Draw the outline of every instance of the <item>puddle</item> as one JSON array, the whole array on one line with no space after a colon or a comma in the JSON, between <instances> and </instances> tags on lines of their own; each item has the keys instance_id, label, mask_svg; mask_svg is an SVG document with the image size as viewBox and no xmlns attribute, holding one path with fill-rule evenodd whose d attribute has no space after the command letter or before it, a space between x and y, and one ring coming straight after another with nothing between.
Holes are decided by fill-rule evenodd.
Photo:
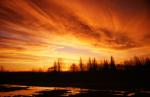
<instances>
[{"instance_id":1,"label":"puddle","mask_svg":"<svg viewBox=\"0 0 150 97\"><path fill-rule=\"evenodd\" d=\"M122 90L118 91L120 90L103 90L87 89L71 87L50 87L34 86L17 85L2 84L4 85L0 85L2 87L3 87L1 90L4 88L10 91L1 91L0 93L0 97L4 97L8 96L10 97L19 96L23 97L21 96L37 96L42 95L40 96L44 95L44 96L46 95L51 96L53 97L55 94L55 97L60 96L58 97L63 96L68 96L79 95L76 97L82 97L82 95L86 95L92 93L92 95L97 95L96 97L104 95L112 96L111 95L131 97L137 95L149 95L150 97L150 91L146 90L127 91ZM15 89L18 88L17 90Z\"/></svg>"},{"instance_id":2,"label":"puddle","mask_svg":"<svg viewBox=\"0 0 150 97\"><path fill-rule=\"evenodd\" d=\"M8 85L4 84L6 85L0 85L7 88L11 88L9 89L16 87L27 87L27 89L14 90L6 92L0 92L0 97L3 96L8 96L12 97L17 95L30 96L37 95L43 91L55 91L53 90L58 91L64 91L64 90L68 92L64 92L62 96L66 96L75 95L82 93L84 93L88 91L88 89L75 88L71 87L44 87L34 86L30 86L16 85Z\"/></svg>"}]
</instances>

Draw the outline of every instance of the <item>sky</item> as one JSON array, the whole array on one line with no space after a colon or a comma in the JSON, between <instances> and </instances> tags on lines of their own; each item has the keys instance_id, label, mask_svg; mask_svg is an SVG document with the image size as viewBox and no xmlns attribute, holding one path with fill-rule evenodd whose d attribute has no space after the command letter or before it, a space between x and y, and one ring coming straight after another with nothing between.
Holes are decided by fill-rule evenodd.
<instances>
[{"instance_id":1,"label":"sky","mask_svg":"<svg viewBox=\"0 0 150 97\"><path fill-rule=\"evenodd\" d=\"M149 0L0 0L0 66L2 66L8 70L13 71L26 71L39 68L46 69L53 64L54 61L58 58L62 58L65 64L69 64L73 62L77 63L81 56L84 62L90 57L94 57L98 60L109 59L112 55L118 63L133 56L150 56L150 4Z\"/></svg>"}]
</instances>

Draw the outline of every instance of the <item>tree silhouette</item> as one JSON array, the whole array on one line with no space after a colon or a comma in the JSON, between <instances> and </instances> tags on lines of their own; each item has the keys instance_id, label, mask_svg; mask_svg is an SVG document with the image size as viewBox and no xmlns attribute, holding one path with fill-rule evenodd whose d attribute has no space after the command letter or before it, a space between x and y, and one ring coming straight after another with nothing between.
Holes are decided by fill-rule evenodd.
<instances>
[{"instance_id":1,"label":"tree silhouette","mask_svg":"<svg viewBox=\"0 0 150 97\"><path fill-rule=\"evenodd\" d=\"M54 62L53 71L56 72L57 70L57 64L58 63Z\"/></svg>"},{"instance_id":2,"label":"tree silhouette","mask_svg":"<svg viewBox=\"0 0 150 97\"><path fill-rule=\"evenodd\" d=\"M0 72L4 72L5 71L3 66L0 66Z\"/></svg>"},{"instance_id":3,"label":"tree silhouette","mask_svg":"<svg viewBox=\"0 0 150 97\"><path fill-rule=\"evenodd\" d=\"M139 57L135 56L134 57L133 62L134 60L134 65L141 66L142 64L142 63Z\"/></svg>"},{"instance_id":4,"label":"tree silhouette","mask_svg":"<svg viewBox=\"0 0 150 97\"><path fill-rule=\"evenodd\" d=\"M93 58L92 62L90 57L89 59L88 66L89 67L88 70L92 72L94 72L98 70L98 67L97 62L95 58Z\"/></svg>"},{"instance_id":5,"label":"tree silhouette","mask_svg":"<svg viewBox=\"0 0 150 97\"><path fill-rule=\"evenodd\" d=\"M114 56L111 56L110 63L110 68L113 72L114 71L116 70L115 61L113 57Z\"/></svg>"},{"instance_id":6,"label":"tree silhouette","mask_svg":"<svg viewBox=\"0 0 150 97\"><path fill-rule=\"evenodd\" d=\"M55 60L53 66L49 68L48 67L48 72L61 72L62 67L61 69L62 65L61 67L62 63L62 59L60 58L58 58L57 63Z\"/></svg>"},{"instance_id":7,"label":"tree silhouette","mask_svg":"<svg viewBox=\"0 0 150 97\"><path fill-rule=\"evenodd\" d=\"M92 71L98 71L98 67L97 62L95 58L93 58L92 63Z\"/></svg>"},{"instance_id":8,"label":"tree silhouette","mask_svg":"<svg viewBox=\"0 0 150 97\"><path fill-rule=\"evenodd\" d=\"M73 72L77 72L77 68L76 64L73 63L70 67L70 70Z\"/></svg>"},{"instance_id":9,"label":"tree silhouette","mask_svg":"<svg viewBox=\"0 0 150 97\"><path fill-rule=\"evenodd\" d=\"M113 56L110 57L110 62L106 61L108 60L103 60L103 62L99 63L96 61L96 58L94 58L91 60L90 56L87 63L87 67L86 69L84 68L85 64L83 64L82 58L80 58L79 63L80 64L74 64L76 63L71 64L70 69L73 72L81 71L81 72L85 70L88 72L98 72L102 71L100 72L107 71L107 72L116 71L117 73L118 69L120 71L127 71L125 72L134 71L143 71L147 70L149 73L150 67L150 58L148 57L144 58L134 57L133 58L129 60L125 60L123 64L119 64L117 65L115 64L115 60ZM54 62L53 67L49 68L48 67L48 72L52 72L50 71L57 72L61 72L62 70L61 71L62 67L62 59L59 58L58 60ZM1 70L2 72L2 69Z\"/></svg>"},{"instance_id":10,"label":"tree silhouette","mask_svg":"<svg viewBox=\"0 0 150 97\"><path fill-rule=\"evenodd\" d=\"M92 67L92 62L90 57L89 57L87 65L88 71L90 71Z\"/></svg>"},{"instance_id":11,"label":"tree silhouette","mask_svg":"<svg viewBox=\"0 0 150 97\"><path fill-rule=\"evenodd\" d=\"M103 65L103 69L102 67L103 71L108 71L109 69L109 64L107 60L104 60Z\"/></svg>"},{"instance_id":12,"label":"tree silhouette","mask_svg":"<svg viewBox=\"0 0 150 97\"><path fill-rule=\"evenodd\" d=\"M62 59L60 58L58 58L57 65L57 72L60 72L61 71Z\"/></svg>"},{"instance_id":13,"label":"tree silhouette","mask_svg":"<svg viewBox=\"0 0 150 97\"><path fill-rule=\"evenodd\" d=\"M147 56L145 59L145 63L143 64L150 66L150 60Z\"/></svg>"},{"instance_id":14,"label":"tree silhouette","mask_svg":"<svg viewBox=\"0 0 150 97\"><path fill-rule=\"evenodd\" d=\"M53 66L48 68L48 72L57 72L57 62L55 60Z\"/></svg>"},{"instance_id":15,"label":"tree silhouette","mask_svg":"<svg viewBox=\"0 0 150 97\"><path fill-rule=\"evenodd\" d=\"M84 72L83 61L82 63L82 58L80 58L79 63L81 73L83 70Z\"/></svg>"}]
</instances>

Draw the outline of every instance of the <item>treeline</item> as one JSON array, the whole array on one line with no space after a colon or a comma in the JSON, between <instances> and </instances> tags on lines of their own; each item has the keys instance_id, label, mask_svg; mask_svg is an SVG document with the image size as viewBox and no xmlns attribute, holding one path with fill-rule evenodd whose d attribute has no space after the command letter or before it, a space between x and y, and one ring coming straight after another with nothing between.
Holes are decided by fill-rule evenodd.
<instances>
[{"instance_id":1,"label":"treeline","mask_svg":"<svg viewBox=\"0 0 150 97\"><path fill-rule=\"evenodd\" d=\"M88 62L84 63L83 62L81 57L78 64L72 63L70 66L69 72L108 72L125 71L150 71L150 58L148 57L138 57L136 56L129 60L125 60L122 64L117 64L116 65L115 60L113 56L111 56L109 62L108 60L104 60L100 63L97 62L96 58L90 58L89 57ZM54 62L53 66L48 68L48 72L62 72L63 64L62 60L60 59L58 59L58 60Z\"/></svg>"}]
</instances>

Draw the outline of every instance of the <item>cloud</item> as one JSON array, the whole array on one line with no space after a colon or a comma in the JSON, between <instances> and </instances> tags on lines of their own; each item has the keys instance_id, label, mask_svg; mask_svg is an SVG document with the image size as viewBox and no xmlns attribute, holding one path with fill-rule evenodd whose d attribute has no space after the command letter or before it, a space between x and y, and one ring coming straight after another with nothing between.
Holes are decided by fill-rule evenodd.
<instances>
[{"instance_id":1,"label":"cloud","mask_svg":"<svg viewBox=\"0 0 150 97\"><path fill-rule=\"evenodd\" d=\"M132 28L137 27L143 28L140 26L143 24L136 25L136 22L142 21L144 17L148 16L147 9L149 7L142 7L144 6L146 1L140 2L142 1L134 2L136 1L128 2L122 2L117 0L113 3L109 1L99 1L95 0L91 2L87 0L82 6L86 8L87 7L91 8L90 7L89 3L91 3L97 7L93 7L90 9L89 13L90 15L86 17L98 15L99 17L99 21L96 17L96 19L91 18L91 20L93 19L99 26L90 25L84 18L80 16L81 12L85 13L88 11L86 10L81 10L77 15L70 6L65 6L66 2L64 1L59 2L52 0L53 1L43 0L33 0L29 1L19 1L18 5L16 2L18 1L13 1L9 2L1 1L3 5L1 5L1 13L2 21L7 24L3 25L1 28L13 32L13 34L16 33L20 26L23 29L19 28L22 32L20 36L20 40L24 39L21 35L28 37L26 38L25 39L33 41L34 40L34 36L37 37L42 37L37 35L37 33L41 34L40 30L41 31L43 31L43 38L47 35L52 36L53 38L53 34L60 35L68 34L72 36L82 40L86 42L90 42L91 40L96 43L90 43L93 44L101 44L100 46L110 45L111 48L118 49L123 49L130 48L142 45L136 44L136 41L140 41L141 40L137 38L139 37L143 37L139 33L144 33L133 29L129 26L133 23L134 23ZM81 3L82 4L80 0L77 0L77 2L72 2L77 6L73 6L73 8L79 7L80 8ZM137 21L133 19L132 21L129 17L131 17L135 11L136 15L134 17L139 20ZM133 34L138 32L137 36L133 37L132 34ZM127 18L123 16L121 16L125 14L128 14ZM131 20L128 22L123 20L127 19ZM124 22L124 27L120 26ZM142 17L139 12L143 13ZM134 6L128 8L127 5L130 6ZM9 27L9 28L6 26L15 26L13 27ZM17 25L11 25L11 23L12 23ZM4 4L3 3L8 3L8 5ZM98 13L93 13L96 11ZM35 41L40 41L36 39ZM98 6L98 5L102 5L103 6ZM18 36L18 33L15 35ZM147 23L145 20L143 21ZM121 4L122 6L118 5ZM19 5L21 4L22 6Z\"/></svg>"},{"instance_id":2,"label":"cloud","mask_svg":"<svg viewBox=\"0 0 150 97\"><path fill-rule=\"evenodd\" d=\"M134 41L135 40L131 38L127 35L121 32L115 32L102 28L97 30L103 35L101 36L103 36L101 40L102 44L103 43L108 47L114 49L120 49L121 50L133 48L140 46L140 44L138 44ZM98 46L99 45L98 41L97 44L94 45Z\"/></svg>"},{"instance_id":3,"label":"cloud","mask_svg":"<svg viewBox=\"0 0 150 97\"><path fill-rule=\"evenodd\" d=\"M30 55L34 57L41 55L42 56L57 56L58 52L63 52L67 54L69 53L73 55L77 53L84 55L97 55L103 52L102 56L111 51L101 51L102 49L106 49L114 51L121 51L127 53L123 55L126 55L131 52L137 52L145 54L147 51L144 52L144 48L149 48L150 37L150 28L149 30L150 21L149 0L113 0L115 1L107 0L57 0L10 0L1 0L0 3L0 52L7 53L12 51L15 53L21 53L23 57L26 54L25 58L31 58ZM77 48L84 44L88 45L81 48ZM8 55L4 55L0 57L0 58L10 56ZM57 48L62 45L65 48ZM16 55L12 57L20 56L20 54ZM91 50L96 50L96 54L95 52Z\"/></svg>"},{"instance_id":4,"label":"cloud","mask_svg":"<svg viewBox=\"0 0 150 97\"><path fill-rule=\"evenodd\" d=\"M64 45L60 48L55 49L56 51L61 52L62 52L75 55L82 56L80 55L85 56L96 56L94 57L99 56L99 53L93 52L89 49L85 48L73 47Z\"/></svg>"}]
</instances>

